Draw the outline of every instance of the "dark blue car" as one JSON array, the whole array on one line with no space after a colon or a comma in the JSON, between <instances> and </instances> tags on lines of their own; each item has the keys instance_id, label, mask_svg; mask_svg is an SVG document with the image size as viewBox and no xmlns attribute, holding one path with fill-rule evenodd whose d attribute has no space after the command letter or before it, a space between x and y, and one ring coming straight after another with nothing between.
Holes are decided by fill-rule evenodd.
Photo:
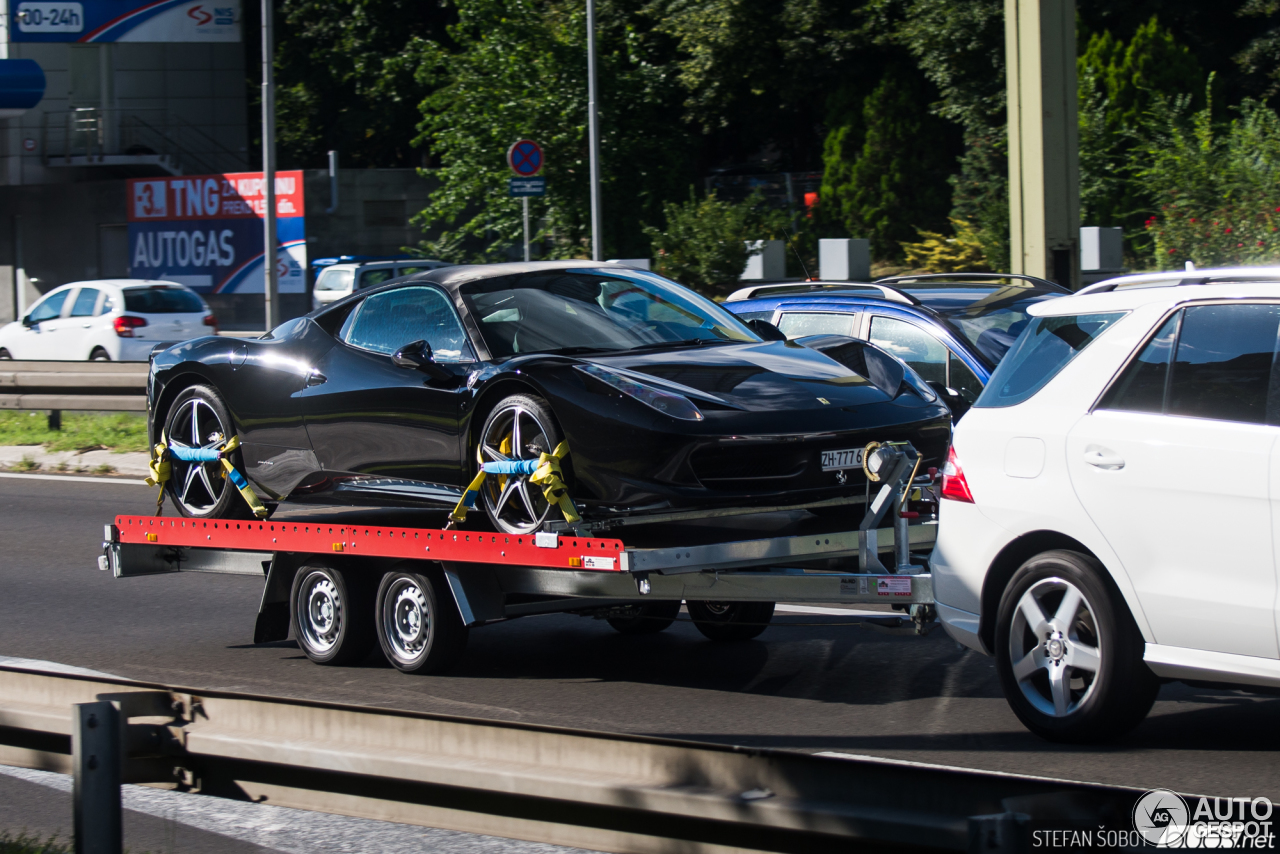
<instances>
[{"instance_id":1,"label":"dark blue car","mask_svg":"<svg viewBox=\"0 0 1280 854\"><path fill-rule=\"evenodd\" d=\"M1029 320L1027 310L1033 303L1071 293L1068 289L1042 279L1022 275L961 273L892 277L871 283L815 282L762 284L740 289L730 296L724 306L745 320L760 319L774 324L790 339L814 335L842 335L867 340L900 357L930 383L954 391L947 396L957 417L975 401L994 369Z\"/></svg>"}]
</instances>

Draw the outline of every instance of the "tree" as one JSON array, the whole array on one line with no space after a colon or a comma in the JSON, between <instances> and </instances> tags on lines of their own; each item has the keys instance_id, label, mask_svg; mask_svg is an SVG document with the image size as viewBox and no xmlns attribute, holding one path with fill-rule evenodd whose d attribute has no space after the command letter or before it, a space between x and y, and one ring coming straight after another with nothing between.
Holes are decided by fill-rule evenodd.
<instances>
[{"instance_id":1,"label":"tree","mask_svg":"<svg viewBox=\"0 0 1280 854\"><path fill-rule=\"evenodd\" d=\"M1078 61L1082 222L1091 225L1124 227L1129 251L1136 256L1149 256L1151 249L1142 221L1150 211L1150 200L1136 181L1131 167L1138 136L1156 103L1183 97L1196 98L1204 91L1204 74L1191 52L1152 16L1127 44L1109 32L1093 33Z\"/></svg>"},{"instance_id":2,"label":"tree","mask_svg":"<svg viewBox=\"0 0 1280 854\"><path fill-rule=\"evenodd\" d=\"M971 223L989 265L1006 270L1009 262L1007 162L1004 45L1004 0L873 0L877 28L885 39L905 47L914 57L922 74L938 89L940 99L931 106L938 116L959 124L963 130L963 152L952 179L952 217Z\"/></svg>"},{"instance_id":3,"label":"tree","mask_svg":"<svg viewBox=\"0 0 1280 854\"><path fill-rule=\"evenodd\" d=\"M546 152L547 195L530 204L548 257L581 257L590 255L585 28L583 6L560 0L460 0L457 23L448 29L456 48L421 42L417 82L431 93L423 100L419 142L433 150L440 167L427 170L441 185L417 220L426 227L443 226L443 237L423 250L443 258L504 260L521 235L519 200L508 198L505 150L521 136L538 140ZM602 0L597 15L599 78L601 82L602 182L605 254L621 258L648 255L640 223L659 218L663 201L676 197L694 180L689 130L679 120L682 95L669 64L667 39L652 31L651 22L625 0Z\"/></svg>"},{"instance_id":4,"label":"tree","mask_svg":"<svg viewBox=\"0 0 1280 854\"><path fill-rule=\"evenodd\" d=\"M415 78L415 62L422 40L441 41L454 15L448 3L441 0L286 0L277 6L276 68L279 158L282 168L322 167L329 149L338 149L345 167L387 167L419 165L425 153L414 149L419 103L428 91Z\"/></svg>"},{"instance_id":5,"label":"tree","mask_svg":"<svg viewBox=\"0 0 1280 854\"><path fill-rule=\"evenodd\" d=\"M840 233L871 238L875 258L896 261L902 257L901 241L914 239L917 230L946 228L950 202L947 179L954 169L959 140L958 128L930 112L929 105L936 93L913 67L894 62L856 110L847 110L844 121L829 129L824 154L824 177L819 203L824 221L838 224Z\"/></svg>"}]
</instances>

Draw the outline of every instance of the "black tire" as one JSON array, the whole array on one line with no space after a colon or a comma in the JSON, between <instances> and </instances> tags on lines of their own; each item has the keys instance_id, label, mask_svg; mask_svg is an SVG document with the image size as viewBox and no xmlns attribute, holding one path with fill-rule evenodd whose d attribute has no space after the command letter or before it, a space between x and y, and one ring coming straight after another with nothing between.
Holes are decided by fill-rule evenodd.
<instances>
[{"instance_id":1,"label":"black tire","mask_svg":"<svg viewBox=\"0 0 1280 854\"><path fill-rule=\"evenodd\" d=\"M252 510L234 485L225 478L221 463L186 463L171 457L171 475L165 486L165 493L180 515L190 518L213 519L242 519L253 518ZM221 432L224 440L234 434L235 428L227 407L215 389L205 385L193 385L179 393L165 416L164 433L167 441L205 446L215 444L213 436ZM231 462L244 473L242 453L238 450L231 455ZM191 418L196 418L196 429L192 429Z\"/></svg>"},{"instance_id":2,"label":"black tire","mask_svg":"<svg viewBox=\"0 0 1280 854\"><path fill-rule=\"evenodd\" d=\"M537 459L540 454L552 452L562 440L562 434L549 405L540 397L530 394L516 394L503 399L489 412L477 437L477 455L486 462L503 459ZM561 518L559 509L547 503L540 488L527 483L527 477L509 477L490 476L481 488L481 502L490 521L498 531L509 534L526 535L535 532L549 519ZM519 448L509 447L503 452L503 440L510 442L516 434L511 425L521 424L521 442Z\"/></svg>"},{"instance_id":3,"label":"black tire","mask_svg":"<svg viewBox=\"0 0 1280 854\"><path fill-rule=\"evenodd\" d=\"M696 628L709 639L715 641L745 641L759 636L768 626L774 613L775 602L741 602L687 601L687 608Z\"/></svg>"},{"instance_id":4,"label":"black tire","mask_svg":"<svg viewBox=\"0 0 1280 854\"><path fill-rule=\"evenodd\" d=\"M318 664L341 666L355 663L365 658L373 649L375 640L372 578L358 570L338 569L314 563L297 569L291 592L291 625L295 638L309 659Z\"/></svg>"},{"instance_id":5,"label":"black tire","mask_svg":"<svg viewBox=\"0 0 1280 854\"><path fill-rule=\"evenodd\" d=\"M1129 731L1144 719L1158 694L1159 680L1143 662L1144 640L1126 605L1108 581L1105 570L1093 557L1066 549L1041 553L1023 564L1007 585L999 606L995 636L996 665L1008 703L1027 729L1050 741L1083 743L1106 741Z\"/></svg>"},{"instance_id":6,"label":"black tire","mask_svg":"<svg viewBox=\"0 0 1280 854\"><path fill-rule=\"evenodd\" d=\"M110 355L108 353L103 347L95 347L89 357L89 361L111 361Z\"/></svg>"},{"instance_id":7,"label":"black tire","mask_svg":"<svg viewBox=\"0 0 1280 854\"><path fill-rule=\"evenodd\" d=\"M668 628L675 622L682 604L680 600L646 602L634 607L634 614L626 617L612 617L607 619L608 624L620 633L628 635L644 635L655 634Z\"/></svg>"},{"instance_id":8,"label":"black tire","mask_svg":"<svg viewBox=\"0 0 1280 854\"><path fill-rule=\"evenodd\" d=\"M440 672L455 664L465 650L469 630L463 622L456 603L440 568L434 566L422 569L416 566L411 570L394 570L384 575L377 590L375 611L377 639L387 660L403 673L420 674Z\"/></svg>"},{"instance_id":9,"label":"black tire","mask_svg":"<svg viewBox=\"0 0 1280 854\"><path fill-rule=\"evenodd\" d=\"M0 360L12 360L13 358L10 352L5 348L0 348Z\"/></svg>"}]
</instances>

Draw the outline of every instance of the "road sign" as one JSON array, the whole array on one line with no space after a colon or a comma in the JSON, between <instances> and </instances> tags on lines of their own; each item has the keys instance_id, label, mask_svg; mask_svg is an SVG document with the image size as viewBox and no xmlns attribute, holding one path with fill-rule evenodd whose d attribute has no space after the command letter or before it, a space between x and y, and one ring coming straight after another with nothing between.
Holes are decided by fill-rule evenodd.
<instances>
[{"instance_id":1,"label":"road sign","mask_svg":"<svg viewBox=\"0 0 1280 854\"><path fill-rule=\"evenodd\" d=\"M513 144L507 152L507 161L509 166L516 175L521 178L531 178L539 173L543 167L544 163L543 149L538 143L527 139L522 139ZM533 195L541 195L540 192Z\"/></svg>"},{"instance_id":2,"label":"road sign","mask_svg":"<svg viewBox=\"0 0 1280 854\"><path fill-rule=\"evenodd\" d=\"M544 196L546 191L546 178L510 178L509 183L509 197L517 197Z\"/></svg>"}]
</instances>

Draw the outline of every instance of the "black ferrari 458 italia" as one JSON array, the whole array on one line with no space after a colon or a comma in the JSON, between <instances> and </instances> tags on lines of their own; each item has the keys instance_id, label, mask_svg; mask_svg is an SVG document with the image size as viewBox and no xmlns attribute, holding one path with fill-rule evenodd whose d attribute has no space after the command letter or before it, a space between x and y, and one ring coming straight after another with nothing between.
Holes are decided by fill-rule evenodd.
<instances>
[{"instance_id":1,"label":"black ferrari 458 italia","mask_svg":"<svg viewBox=\"0 0 1280 854\"><path fill-rule=\"evenodd\" d=\"M282 500L448 510L457 503L483 461L534 459L566 442L563 479L584 521L715 508L788 507L865 494L860 451L871 441L910 440L930 464L940 464L950 435L950 412L934 391L902 362L865 342L834 335L787 341L765 322L745 323L693 291L649 272L599 262L543 262L453 267L422 273L343 299L251 341L206 336L154 353L149 385L152 436L174 447L217 448L235 434L241 443L231 457L269 507ZM247 515L248 507L217 463L174 460L166 491L180 513L190 517L227 518ZM481 487L480 507L466 524L490 524L507 533L528 533L561 516L523 476L490 476Z\"/></svg>"}]
</instances>

